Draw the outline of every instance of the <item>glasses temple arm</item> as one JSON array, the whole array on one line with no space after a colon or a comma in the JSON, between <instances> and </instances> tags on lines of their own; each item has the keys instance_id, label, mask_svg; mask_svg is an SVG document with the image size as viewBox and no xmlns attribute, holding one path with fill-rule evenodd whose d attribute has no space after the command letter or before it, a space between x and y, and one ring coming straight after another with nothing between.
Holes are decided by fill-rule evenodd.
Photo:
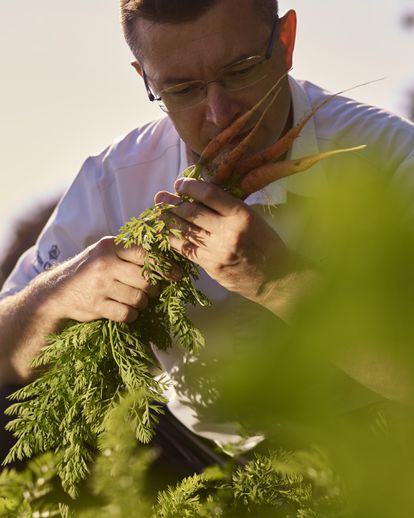
<instances>
[{"instance_id":1,"label":"glasses temple arm","mask_svg":"<svg viewBox=\"0 0 414 518\"><path fill-rule=\"evenodd\" d=\"M273 46L276 40L279 36L279 18L276 14L276 17L272 25L272 30L268 46L266 50L265 57L266 59L270 59L272 55Z\"/></svg>"}]
</instances>

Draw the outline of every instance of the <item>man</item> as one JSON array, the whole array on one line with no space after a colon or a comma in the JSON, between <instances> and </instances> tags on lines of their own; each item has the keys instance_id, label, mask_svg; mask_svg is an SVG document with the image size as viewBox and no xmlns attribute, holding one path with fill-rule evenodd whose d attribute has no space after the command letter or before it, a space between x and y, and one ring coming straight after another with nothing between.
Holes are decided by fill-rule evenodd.
<instances>
[{"instance_id":1,"label":"man","mask_svg":"<svg viewBox=\"0 0 414 518\"><path fill-rule=\"evenodd\" d=\"M273 183L266 191L252 195L244 202L235 199L217 186L189 179L176 181L183 169L195 161L207 143L233 120L257 102L292 65L297 17L292 10L279 19L275 0L163 0L121 0L121 15L126 38L135 56L134 67L145 82L150 100L157 100L169 116L135 130L109 147L100 155L88 159L35 246L21 260L4 287L0 307L1 358L0 375L3 383L23 383L31 377L29 362L39 351L49 333L56 332L70 319L85 321L104 318L127 322L134 320L150 298L158 296L158 289L142 277L143 251L137 247L127 250L114 245L113 236L125 221L156 202L176 202L175 190L192 197L196 203L185 203L174 211L184 238L171 237L172 246L195 261L202 268L199 286L213 301L212 309L193 312L193 318L206 333L208 351L217 341L213 330L218 329L222 316L241 301L250 301L254 307L264 308L286 322L297 298L316 277L310 258L299 257L295 250L295 236L290 227L301 199L330 174L329 165L323 164L295 179ZM413 167L414 128L411 124L396 117L339 97L322 109L306 127L291 151L291 157L364 143L369 146L366 154L352 158L396 176L408 175ZM175 384L170 393L170 409L185 426L224 448L244 450L254 446L261 437L242 437L236 425L205 422L190 403L197 395L181 383L185 360L174 347L169 353L156 353ZM313 85L286 77L281 84L281 92L265 117L251 151L262 149L276 140L326 97L327 93ZM270 220L263 209L264 203L281 206L276 217ZM180 270L172 268L171 279L179 278Z\"/></svg>"}]
</instances>

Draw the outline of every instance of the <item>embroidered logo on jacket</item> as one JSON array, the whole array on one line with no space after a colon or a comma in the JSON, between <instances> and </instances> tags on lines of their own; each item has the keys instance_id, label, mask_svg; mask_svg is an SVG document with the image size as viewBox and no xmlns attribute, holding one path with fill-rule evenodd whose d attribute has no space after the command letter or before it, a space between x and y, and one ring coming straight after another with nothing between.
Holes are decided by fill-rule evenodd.
<instances>
[{"instance_id":1,"label":"embroidered logo on jacket","mask_svg":"<svg viewBox=\"0 0 414 518\"><path fill-rule=\"evenodd\" d=\"M48 256L47 261L43 259L39 251L37 252L36 261L34 265L33 265L37 273L40 273L41 271L45 271L49 269L56 264L61 252L57 244L53 244L50 248L48 252Z\"/></svg>"}]
</instances>

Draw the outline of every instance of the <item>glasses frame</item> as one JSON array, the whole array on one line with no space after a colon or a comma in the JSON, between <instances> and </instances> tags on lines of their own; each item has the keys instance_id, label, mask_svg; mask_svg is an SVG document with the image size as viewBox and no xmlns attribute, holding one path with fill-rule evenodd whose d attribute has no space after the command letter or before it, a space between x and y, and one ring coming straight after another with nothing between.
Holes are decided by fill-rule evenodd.
<instances>
[{"instance_id":1,"label":"glasses frame","mask_svg":"<svg viewBox=\"0 0 414 518\"><path fill-rule=\"evenodd\" d=\"M273 21L272 28L267 47L264 55L261 61L256 64L258 65L268 60L272 57L274 44L279 36L279 28L278 26L279 18L276 14L275 20ZM165 105L162 100L161 96L154 94L149 85L148 79L146 75L145 71L143 67L141 67L142 72L142 76L147 95L150 102L158 102L160 106L163 111L170 112ZM208 81L203 81L205 90L209 83L220 82L220 78L218 78ZM248 60L258 56L250 56L241 61ZM200 103L198 103L193 106L196 106ZM246 87L242 87L242 89Z\"/></svg>"}]
</instances>

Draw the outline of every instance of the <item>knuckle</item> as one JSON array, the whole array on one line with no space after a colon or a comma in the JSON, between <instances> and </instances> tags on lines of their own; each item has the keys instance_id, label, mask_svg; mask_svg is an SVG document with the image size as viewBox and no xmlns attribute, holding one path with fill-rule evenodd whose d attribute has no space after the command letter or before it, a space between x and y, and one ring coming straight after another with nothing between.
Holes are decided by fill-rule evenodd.
<instances>
[{"instance_id":1,"label":"knuckle","mask_svg":"<svg viewBox=\"0 0 414 518\"><path fill-rule=\"evenodd\" d=\"M136 261L140 264L145 258L146 253L142 246L135 245L132 247L132 251L135 257Z\"/></svg>"},{"instance_id":2,"label":"knuckle","mask_svg":"<svg viewBox=\"0 0 414 518\"><path fill-rule=\"evenodd\" d=\"M243 247L248 237L251 232L251 225L254 217L255 216L248 211L241 209L239 213L235 219L236 224L232 226L231 230L227 233L225 241L226 245L226 249L232 251L236 251Z\"/></svg>"},{"instance_id":3,"label":"knuckle","mask_svg":"<svg viewBox=\"0 0 414 518\"><path fill-rule=\"evenodd\" d=\"M87 249L85 259L88 264L93 263L95 268L101 269L105 269L108 261L108 257L112 255L114 248L114 242L112 237L106 236L108 237L101 238L98 242L91 246Z\"/></svg>"},{"instance_id":4,"label":"knuckle","mask_svg":"<svg viewBox=\"0 0 414 518\"><path fill-rule=\"evenodd\" d=\"M131 247L125 248L121 245L118 245L119 249L117 254L120 258L137 265L140 266L144 263L145 256L145 252L142 246L136 245L132 245Z\"/></svg>"},{"instance_id":5,"label":"knuckle","mask_svg":"<svg viewBox=\"0 0 414 518\"><path fill-rule=\"evenodd\" d=\"M244 206L242 205L237 205L234 209L234 215L236 218L236 220L241 228L248 228L252 223L254 218L254 214Z\"/></svg>"},{"instance_id":6,"label":"knuckle","mask_svg":"<svg viewBox=\"0 0 414 518\"><path fill-rule=\"evenodd\" d=\"M208 206L216 197L216 191L217 187L216 187L212 184L206 182L200 197L202 202Z\"/></svg>"},{"instance_id":7,"label":"knuckle","mask_svg":"<svg viewBox=\"0 0 414 518\"><path fill-rule=\"evenodd\" d=\"M196 216L199 211L197 204L193 202L194 203L188 203L184 205L183 206L183 215L185 219L190 219L196 217Z\"/></svg>"},{"instance_id":8,"label":"knuckle","mask_svg":"<svg viewBox=\"0 0 414 518\"><path fill-rule=\"evenodd\" d=\"M222 258L224 265L229 265L236 264L239 260L239 256L235 249L227 249Z\"/></svg>"},{"instance_id":9,"label":"knuckle","mask_svg":"<svg viewBox=\"0 0 414 518\"><path fill-rule=\"evenodd\" d=\"M113 319L119 322L128 322L132 320L137 313L136 310L125 305L118 304L115 311L114 312L114 317Z\"/></svg>"},{"instance_id":10,"label":"knuckle","mask_svg":"<svg viewBox=\"0 0 414 518\"><path fill-rule=\"evenodd\" d=\"M99 293L106 289L110 284L110 279L112 278L109 274L110 267L109 262L107 256L98 255L94 257L89 261L84 264L83 267L85 270L85 274L87 277L87 281L92 293Z\"/></svg>"},{"instance_id":11,"label":"knuckle","mask_svg":"<svg viewBox=\"0 0 414 518\"><path fill-rule=\"evenodd\" d=\"M240 248L242 244L244 235L244 232L240 230L236 230L228 235L226 238L226 244L225 251L229 254L235 254Z\"/></svg>"},{"instance_id":12,"label":"knuckle","mask_svg":"<svg viewBox=\"0 0 414 518\"><path fill-rule=\"evenodd\" d=\"M137 288L133 290L132 301L132 305L135 307L139 306L140 303L142 299L142 293L141 289Z\"/></svg>"},{"instance_id":13,"label":"knuckle","mask_svg":"<svg viewBox=\"0 0 414 518\"><path fill-rule=\"evenodd\" d=\"M106 270L107 266L107 257L103 255L98 255L94 257L93 262L93 266L96 271L100 274L104 274Z\"/></svg>"},{"instance_id":14,"label":"knuckle","mask_svg":"<svg viewBox=\"0 0 414 518\"><path fill-rule=\"evenodd\" d=\"M136 306L137 309L141 310L145 309L148 303L148 297L144 292L140 290L140 292L139 299Z\"/></svg>"},{"instance_id":15,"label":"knuckle","mask_svg":"<svg viewBox=\"0 0 414 518\"><path fill-rule=\"evenodd\" d=\"M160 289L158 281L156 284L146 281L145 285L142 286L141 289L147 297L155 297L159 295Z\"/></svg>"},{"instance_id":16,"label":"knuckle","mask_svg":"<svg viewBox=\"0 0 414 518\"><path fill-rule=\"evenodd\" d=\"M140 289L139 288L134 290L133 298L132 302L132 306L138 309L143 309L147 304L147 297L145 293Z\"/></svg>"},{"instance_id":17,"label":"knuckle","mask_svg":"<svg viewBox=\"0 0 414 518\"><path fill-rule=\"evenodd\" d=\"M81 261L77 264L72 273L72 278L76 280L74 282L75 286L86 286L88 290L89 297L100 290L99 289L102 285L102 279L106 279L105 272L106 267L104 261L101 256L96 256L92 254L83 257Z\"/></svg>"}]
</instances>

